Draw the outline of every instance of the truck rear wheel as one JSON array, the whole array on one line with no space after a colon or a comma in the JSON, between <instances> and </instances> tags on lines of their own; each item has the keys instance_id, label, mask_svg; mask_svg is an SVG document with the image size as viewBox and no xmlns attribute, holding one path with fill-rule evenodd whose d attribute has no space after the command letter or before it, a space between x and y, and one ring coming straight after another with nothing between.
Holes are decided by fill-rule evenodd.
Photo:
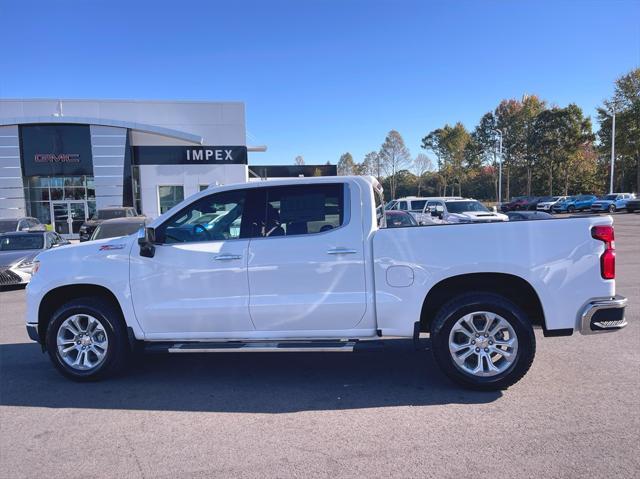
<instances>
[{"instance_id":1,"label":"truck rear wheel","mask_svg":"<svg viewBox=\"0 0 640 479\"><path fill-rule=\"evenodd\" d=\"M74 299L60 307L54 314L47 328L46 345L51 360L58 370L64 375L74 380L81 381L96 380L114 374L123 368L128 355L128 343L120 312L110 303L100 298L87 298Z\"/></svg>"},{"instance_id":2,"label":"truck rear wheel","mask_svg":"<svg viewBox=\"0 0 640 479\"><path fill-rule=\"evenodd\" d=\"M432 348L436 361L449 378L466 387L482 390L496 390L505 389L519 381L529 370L535 355L535 336L530 322L524 313L514 304L502 296L490 293L471 293L457 296L442 307L432 322L431 329Z\"/></svg>"}]
</instances>

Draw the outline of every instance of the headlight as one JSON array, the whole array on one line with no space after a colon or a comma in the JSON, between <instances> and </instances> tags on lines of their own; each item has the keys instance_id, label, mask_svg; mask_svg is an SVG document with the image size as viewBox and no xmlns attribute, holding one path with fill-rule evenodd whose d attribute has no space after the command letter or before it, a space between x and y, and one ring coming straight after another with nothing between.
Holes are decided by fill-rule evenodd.
<instances>
[{"instance_id":1,"label":"headlight","mask_svg":"<svg viewBox=\"0 0 640 479\"><path fill-rule=\"evenodd\" d=\"M17 265L16 268L20 270L26 272L34 274L33 273L34 268L36 262L31 259L27 259L29 260L24 260Z\"/></svg>"}]
</instances>

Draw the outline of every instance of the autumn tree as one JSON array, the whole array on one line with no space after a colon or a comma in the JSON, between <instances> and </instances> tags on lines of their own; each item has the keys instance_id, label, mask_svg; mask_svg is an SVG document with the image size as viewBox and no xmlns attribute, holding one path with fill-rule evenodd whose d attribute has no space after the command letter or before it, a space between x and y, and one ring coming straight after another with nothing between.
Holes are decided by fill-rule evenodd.
<instances>
[{"instance_id":1,"label":"autumn tree","mask_svg":"<svg viewBox=\"0 0 640 479\"><path fill-rule=\"evenodd\" d=\"M396 186L397 182L396 173L409 167L411 163L411 159L409 151L405 144L403 139L399 132L395 130L391 130L386 137L384 142L381 146L379 154L379 158L381 169L390 181L390 193L392 198L396 198Z\"/></svg>"},{"instance_id":2,"label":"autumn tree","mask_svg":"<svg viewBox=\"0 0 640 479\"><path fill-rule=\"evenodd\" d=\"M433 163L429 157L426 154L420 153L415 158L413 161L414 170L417 176L417 195L420 197L424 178L424 175L433 168Z\"/></svg>"},{"instance_id":3,"label":"autumn tree","mask_svg":"<svg viewBox=\"0 0 640 479\"><path fill-rule=\"evenodd\" d=\"M347 152L340 156L340 158L337 165L337 169L338 175L346 176L355 174L356 165L351 154Z\"/></svg>"}]
</instances>

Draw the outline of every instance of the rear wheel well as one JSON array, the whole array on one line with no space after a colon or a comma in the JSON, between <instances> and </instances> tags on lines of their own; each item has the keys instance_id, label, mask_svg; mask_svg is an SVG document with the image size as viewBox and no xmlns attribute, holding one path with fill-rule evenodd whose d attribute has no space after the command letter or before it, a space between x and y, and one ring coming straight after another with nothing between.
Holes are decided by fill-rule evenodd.
<instances>
[{"instance_id":1,"label":"rear wheel well","mask_svg":"<svg viewBox=\"0 0 640 479\"><path fill-rule=\"evenodd\" d=\"M423 303L420 320L421 331L429 332L431 322L442 306L454 297L460 294L472 292L484 292L502 295L520 307L526 314L533 325L539 325L545 328L544 314L541 303L537 294L531 285L525 280L515 275L500 273L475 273L455 276L441 281L431 288Z\"/></svg>"},{"instance_id":2,"label":"rear wheel well","mask_svg":"<svg viewBox=\"0 0 640 479\"><path fill-rule=\"evenodd\" d=\"M114 294L108 289L102 286L90 284L74 284L56 288L50 291L45 295L40 303L38 311L38 332L41 344L45 344L46 333L48 325L55 311L63 305L71 300L85 297L95 297L100 298L112 304L117 310L123 325L126 329L126 325L120 304Z\"/></svg>"}]
</instances>

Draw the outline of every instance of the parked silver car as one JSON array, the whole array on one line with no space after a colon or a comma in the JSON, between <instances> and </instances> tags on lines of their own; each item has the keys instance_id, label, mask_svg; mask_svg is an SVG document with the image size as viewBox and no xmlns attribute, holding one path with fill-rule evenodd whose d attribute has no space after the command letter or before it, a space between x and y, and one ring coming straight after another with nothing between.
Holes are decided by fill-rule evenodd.
<instances>
[{"instance_id":1,"label":"parked silver car","mask_svg":"<svg viewBox=\"0 0 640 479\"><path fill-rule=\"evenodd\" d=\"M0 287L14 285L25 284L30 281L33 271L35 257L42 251L55 247L70 244L67 240L62 238L55 232L14 232L0 234Z\"/></svg>"}]
</instances>

